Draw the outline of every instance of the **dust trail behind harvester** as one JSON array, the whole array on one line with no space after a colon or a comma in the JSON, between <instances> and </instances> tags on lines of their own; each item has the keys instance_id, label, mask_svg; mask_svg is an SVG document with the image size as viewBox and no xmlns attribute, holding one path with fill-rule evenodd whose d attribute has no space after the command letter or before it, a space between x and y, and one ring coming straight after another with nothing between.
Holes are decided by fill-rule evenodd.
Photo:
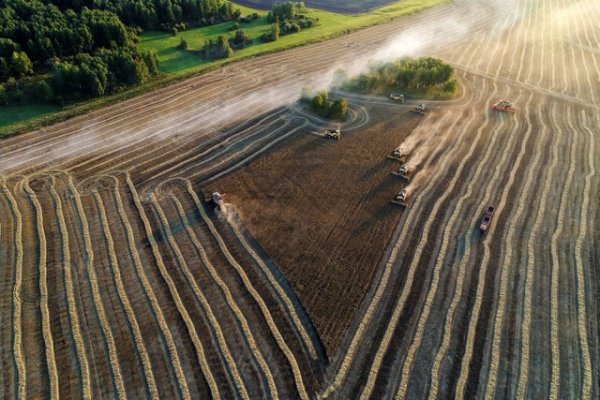
<instances>
[{"instance_id":1,"label":"dust trail behind harvester","mask_svg":"<svg viewBox=\"0 0 600 400\"><path fill-rule=\"evenodd\" d=\"M194 90L184 95L192 98L184 101L179 95L162 103L153 100L161 101L161 93L141 100L136 99L121 104L116 118L112 117L104 121L101 113L79 125L67 126L68 135L52 143L13 150L0 150L0 173L14 173L29 167L50 166L83 156L90 158L126 148L142 150L162 142L173 141L177 144L211 135L224 127L297 101L303 87L310 87L316 90L330 88L335 81L336 71L342 69L347 71L349 77L355 76L365 70L371 63L388 61L404 56L422 55L435 49L442 49L449 43L465 39L479 28L482 20L490 21L486 24L486 29L501 29L508 16L515 12L517 0L508 0L504 2L463 0L454 5L440 6L450 8L443 19L427 19L426 12L436 12L435 8L423 13L424 17L402 25L398 23L399 31L369 40L360 47L360 55L348 47L348 53L341 54L337 63L324 63L307 73L305 67L310 60L296 60L292 58L279 64L279 71L270 67L262 67L260 58L239 64L241 72L234 72L235 77L227 77L222 84L205 80ZM360 31L333 41L348 42L362 38ZM131 113L127 122L119 121L120 113ZM205 92L213 91L212 99L206 100ZM39 143L44 139L43 130L36 139ZM140 107L135 101L147 104ZM294 49L285 54L294 54Z\"/></svg>"}]
</instances>

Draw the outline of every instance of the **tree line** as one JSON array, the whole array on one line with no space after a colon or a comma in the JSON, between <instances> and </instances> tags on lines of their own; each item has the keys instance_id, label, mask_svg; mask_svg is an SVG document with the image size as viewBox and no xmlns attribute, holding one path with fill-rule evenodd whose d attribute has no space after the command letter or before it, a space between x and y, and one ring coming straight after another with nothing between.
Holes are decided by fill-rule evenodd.
<instances>
[{"instance_id":1,"label":"tree line","mask_svg":"<svg viewBox=\"0 0 600 400\"><path fill-rule=\"evenodd\" d=\"M20 104L46 102L62 103L114 93L126 87L141 84L159 73L157 55L140 51L137 45L139 29L128 27L113 10L119 3L115 1L83 0L58 1L38 0L0 0L0 104Z\"/></svg>"},{"instance_id":2,"label":"tree line","mask_svg":"<svg viewBox=\"0 0 600 400\"><path fill-rule=\"evenodd\" d=\"M371 66L368 71L342 84L344 88L366 93L386 94L390 91L399 91L419 93L429 92L434 95L445 95L454 93L458 85L454 77L454 68L449 64L439 59L428 57L422 57L417 59L405 58L391 62L379 63Z\"/></svg>"},{"instance_id":3,"label":"tree line","mask_svg":"<svg viewBox=\"0 0 600 400\"><path fill-rule=\"evenodd\" d=\"M346 117L347 111L347 102L346 98L342 97L333 100L329 97L329 93L326 91L322 91L312 96L310 89L305 88L302 92L300 100L300 103L313 112L325 118L340 120Z\"/></svg>"},{"instance_id":4,"label":"tree line","mask_svg":"<svg viewBox=\"0 0 600 400\"><path fill-rule=\"evenodd\" d=\"M188 24L192 26L209 25L238 18L240 14L239 9L235 9L231 2L224 0L43 0L48 4L53 4L62 10L70 9L78 12L85 8L107 10L117 15L123 23L129 26L136 26L145 30L150 29L156 29L170 31L177 26L186 26L180 24Z\"/></svg>"}]
</instances>

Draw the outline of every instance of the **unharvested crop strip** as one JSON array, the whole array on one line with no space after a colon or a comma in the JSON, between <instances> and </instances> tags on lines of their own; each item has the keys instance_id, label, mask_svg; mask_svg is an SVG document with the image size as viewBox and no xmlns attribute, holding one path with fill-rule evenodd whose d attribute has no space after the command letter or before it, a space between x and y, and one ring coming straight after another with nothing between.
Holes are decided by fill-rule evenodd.
<instances>
[{"instance_id":1,"label":"unharvested crop strip","mask_svg":"<svg viewBox=\"0 0 600 400\"><path fill-rule=\"evenodd\" d=\"M241 397L247 400L250 398L242 378L227 343L219 322L216 317L208 301L200 289L175 239L169 222L162 208L156 198L155 194L148 195L150 203L158 216L162 226L161 230L175 256L179 268L183 273L197 300L200 304L208 320L208 324L215 333L219 351L223 356L228 369L231 373L236 387ZM206 358L204 349L195 329L190 326L190 335L198 353L199 361L202 367L203 371L211 371Z\"/></svg>"},{"instance_id":2,"label":"unharvested crop strip","mask_svg":"<svg viewBox=\"0 0 600 400\"><path fill-rule=\"evenodd\" d=\"M159 395L152 367L150 360L137 319L121 277L121 271L120 264L115 249L114 243L107 216L105 207L101 195L97 192L93 192L97 210L100 218L103 233L108 250L108 256L119 298L127 315L128 323L132 330L137 351L140 357L144 370L144 374L150 396L154 400L159 400Z\"/></svg>"},{"instance_id":3,"label":"unharvested crop strip","mask_svg":"<svg viewBox=\"0 0 600 400\"><path fill-rule=\"evenodd\" d=\"M180 220L183 224L189 239L190 239L196 249L213 280L217 283L224 295L227 303L241 326L246 339L254 357L260 366L263 373L267 379L271 397L278 398L277 388L271 371L262 354L260 349L257 344L251 329L246 319L232 295L229 289L216 270L214 266L206 254L205 250L190 225L189 220L181 204L174 194L169 196L177 210Z\"/></svg>"},{"instance_id":4,"label":"unharvested crop strip","mask_svg":"<svg viewBox=\"0 0 600 400\"><path fill-rule=\"evenodd\" d=\"M49 398L54 399L59 399L59 380L54 350L54 343L50 323L51 320L48 302L47 270L47 248L42 207L37 197L29 185L29 181L26 177L22 184L30 199L35 211L36 224L39 246L39 267L40 309L42 320L42 329L47 367L48 369L50 389Z\"/></svg>"},{"instance_id":5,"label":"unharvested crop strip","mask_svg":"<svg viewBox=\"0 0 600 400\"><path fill-rule=\"evenodd\" d=\"M193 323L179 295L176 287L165 266L157 244L154 238L151 226L140 199L130 176L126 173L126 183L132 195L139 216L143 223L146 235L152 249L155 260L160 272L168 287L173 300L184 322L196 349L196 351L204 376L208 383L212 396L217 399L220 399L220 393L211 371L206 364L202 346L199 340Z\"/></svg>"},{"instance_id":6,"label":"unharvested crop strip","mask_svg":"<svg viewBox=\"0 0 600 400\"><path fill-rule=\"evenodd\" d=\"M54 187L53 177L50 177L52 184L49 189L52 198L54 202L55 211L61 236L61 240L63 256L64 283L66 287L69 317L71 322L71 328L75 344L81 377L82 393L82 397L87 400L92 398L89 365L84 344L81 333L81 329L74 290L73 284L71 258L68 231L64 215L60 197Z\"/></svg>"},{"instance_id":7,"label":"unharvested crop strip","mask_svg":"<svg viewBox=\"0 0 600 400\"><path fill-rule=\"evenodd\" d=\"M208 217L202 205L196 201L196 206L202 218L207 225L213 236L216 239L221 250L233 268L235 269L242 280L246 288L259 307L278 345L288 360L292 369L296 387L301 398L305 400L309 398L304 385L302 375L294 355L287 345L265 303L252 284L244 270L233 257L227 248L222 238L212 222ZM195 193L188 180L186 187L189 194L193 197ZM197 201L197 195L194 200Z\"/></svg>"},{"instance_id":8,"label":"unharvested crop strip","mask_svg":"<svg viewBox=\"0 0 600 400\"><path fill-rule=\"evenodd\" d=\"M126 234L129 251L138 276L144 289L144 292L150 302L152 310L156 318L162 334L165 340L170 358L171 364L175 372L178 386L180 393L184 400L190 400L191 396L185 375L180 360L173 336L162 312L160 304L148 279L138 251L136 245L136 239L121 198L118 178L115 177L115 189L113 194L121 223L125 230ZM130 189L136 190L133 186Z\"/></svg>"}]
</instances>

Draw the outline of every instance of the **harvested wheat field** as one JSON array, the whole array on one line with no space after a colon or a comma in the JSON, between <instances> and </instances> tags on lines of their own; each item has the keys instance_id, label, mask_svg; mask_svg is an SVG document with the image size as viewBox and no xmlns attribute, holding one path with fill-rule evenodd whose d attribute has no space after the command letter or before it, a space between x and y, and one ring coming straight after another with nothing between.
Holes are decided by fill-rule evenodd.
<instances>
[{"instance_id":1,"label":"harvested wheat field","mask_svg":"<svg viewBox=\"0 0 600 400\"><path fill-rule=\"evenodd\" d=\"M600 122L600 5L596 1L460 0L328 41L240 62L85 115L0 142L0 398L243 398L428 399L465 398L598 398L600 385L600 235ZM372 60L383 60L408 54L437 56L455 66L461 94L451 101L429 101L424 117L410 112L420 99L397 105L386 97L347 95L351 108L340 141L324 139L321 132L331 126L294 105L303 87L327 82L339 67L358 72ZM397 165L384 156L401 143L411 150L409 161L417 168L410 184L390 174ZM492 222L484 236L478 231L481 218L489 205L496 207ZM226 193L223 210L216 210L204 200L215 190ZM406 209L388 203L402 187L410 191ZM508 114L490 108L499 99L512 100L517 112Z\"/></svg>"}]
</instances>

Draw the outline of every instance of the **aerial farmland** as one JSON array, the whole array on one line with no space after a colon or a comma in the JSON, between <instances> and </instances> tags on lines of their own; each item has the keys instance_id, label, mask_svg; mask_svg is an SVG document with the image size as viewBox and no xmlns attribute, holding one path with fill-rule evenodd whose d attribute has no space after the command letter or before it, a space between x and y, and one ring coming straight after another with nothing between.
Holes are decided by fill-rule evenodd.
<instances>
[{"instance_id":1,"label":"aerial farmland","mask_svg":"<svg viewBox=\"0 0 600 400\"><path fill-rule=\"evenodd\" d=\"M318 25L288 34L254 55L242 52L267 45L282 21L272 20L228 61L200 60L201 70L154 71L139 87L115 90L98 96L52 103L48 115L4 128L0 153L0 398L237 399L525 399L600 399L600 231L600 41L600 2L591 0L463 0L441 1L316 38L331 13L341 19L383 15L401 1L307 1L301 19ZM199 57L192 36L242 23L234 14L209 25L158 33L140 33L142 47L174 34L179 47L157 52L158 67L172 54ZM233 3L243 15L257 13L256 31L278 6L267 0L246 0ZM47 76L56 94L58 66L31 77ZM316 36L299 44L284 41L312 30ZM16 120L7 110L24 109L6 102L0 113ZM201 36L206 55L213 36ZM72 56L74 65L89 56ZM8 94L11 83L0 74ZM101 49L98 58L114 50Z\"/></svg>"}]
</instances>

